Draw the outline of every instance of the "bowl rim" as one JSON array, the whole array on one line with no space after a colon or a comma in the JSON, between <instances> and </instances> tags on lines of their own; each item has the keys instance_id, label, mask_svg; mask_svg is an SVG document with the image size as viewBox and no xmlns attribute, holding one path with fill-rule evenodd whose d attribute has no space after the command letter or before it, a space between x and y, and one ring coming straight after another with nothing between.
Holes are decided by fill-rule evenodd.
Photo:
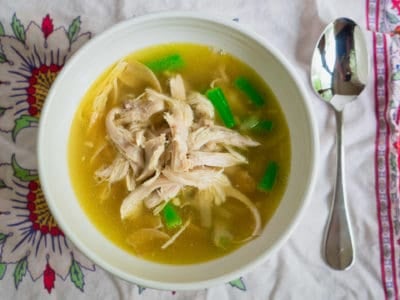
<instances>
[{"instance_id":1,"label":"bowl rim","mask_svg":"<svg viewBox=\"0 0 400 300\"><path fill-rule=\"evenodd\" d=\"M269 51L283 66L292 78L301 96L310 125L311 154L309 181L304 190L304 196L298 210L294 214L294 218L289 222L284 233L269 250L260 255L250 262L231 272L225 273L221 276L200 281L180 283L167 283L155 280L144 279L137 276L125 273L99 257L93 251L89 250L69 228L65 223L59 221L60 219L53 201L48 201L48 183L44 180L40 182L49 208L57 223L72 243L86 256L99 266L116 276L126 281L146 287L169 290L191 290L207 288L239 278L258 266L281 247L291 235L303 215L310 200L316 181L319 153L319 139L316 122L311 104L307 99L304 83L299 79L293 67L283 55L263 37L247 26L217 14L210 15L203 12L173 11L162 11L131 18L115 24L98 34L77 50L65 64L50 88L42 109L39 124L37 151L39 179L43 178L45 172L44 159L42 148L45 148L45 125L49 112L50 102L46 99L52 99L56 93L57 87L71 67L90 46L106 36L123 28L154 20L167 19L192 19L224 26L236 31L249 37L257 42ZM172 268L177 266L171 264Z\"/></svg>"}]
</instances>

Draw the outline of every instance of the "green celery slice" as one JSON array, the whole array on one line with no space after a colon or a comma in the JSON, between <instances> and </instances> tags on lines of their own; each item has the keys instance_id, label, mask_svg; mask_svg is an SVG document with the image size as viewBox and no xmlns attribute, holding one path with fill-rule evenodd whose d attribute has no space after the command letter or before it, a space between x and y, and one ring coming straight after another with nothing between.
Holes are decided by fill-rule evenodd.
<instances>
[{"instance_id":1,"label":"green celery slice","mask_svg":"<svg viewBox=\"0 0 400 300\"><path fill-rule=\"evenodd\" d=\"M271 191L276 181L278 170L278 165L276 162L272 161L268 163L266 170L258 185L258 188L265 191Z\"/></svg>"},{"instance_id":2,"label":"green celery slice","mask_svg":"<svg viewBox=\"0 0 400 300\"><path fill-rule=\"evenodd\" d=\"M179 54L172 54L167 56L153 61L143 63L148 67L152 70L152 71L156 73L169 70L176 70L182 68L185 64L184 60L182 58Z\"/></svg>"},{"instance_id":3,"label":"green celery slice","mask_svg":"<svg viewBox=\"0 0 400 300\"><path fill-rule=\"evenodd\" d=\"M240 129L243 130L250 130L257 133L262 133L271 131L273 127L273 122L269 120L263 119L261 119L261 120L254 116L250 116L250 117L244 119L240 125Z\"/></svg>"},{"instance_id":4,"label":"green celery slice","mask_svg":"<svg viewBox=\"0 0 400 300\"><path fill-rule=\"evenodd\" d=\"M166 204L161 212L165 222L166 227L169 229L173 229L182 225L182 220L175 207L172 203L171 204L170 202Z\"/></svg>"},{"instance_id":5,"label":"green celery slice","mask_svg":"<svg viewBox=\"0 0 400 300\"><path fill-rule=\"evenodd\" d=\"M227 100L221 88L220 87L216 87L207 91L206 94L207 97L212 103L219 115L226 127L231 128L235 126L236 124L232 112L230 108Z\"/></svg>"},{"instance_id":6,"label":"green celery slice","mask_svg":"<svg viewBox=\"0 0 400 300\"><path fill-rule=\"evenodd\" d=\"M257 131L271 131L273 127L273 122L269 120L262 120L253 128Z\"/></svg>"},{"instance_id":7,"label":"green celery slice","mask_svg":"<svg viewBox=\"0 0 400 300\"><path fill-rule=\"evenodd\" d=\"M239 77L235 79L235 86L247 96L255 105L259 107L264 106L265 102L263 98L257 90L251 83L248 79L242 76L239 76Z\"/></svg>"}]
</instances>

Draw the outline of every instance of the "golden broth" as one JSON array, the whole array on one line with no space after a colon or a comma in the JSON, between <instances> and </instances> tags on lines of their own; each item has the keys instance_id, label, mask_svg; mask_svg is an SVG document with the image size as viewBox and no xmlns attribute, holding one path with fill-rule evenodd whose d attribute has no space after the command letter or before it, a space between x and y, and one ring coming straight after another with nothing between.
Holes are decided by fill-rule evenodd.
<instances>
[{"instance_id":1,"label":"golden broth","mask_svg":"<svg viewBox=\"0 0 400 300\"><path fill-rule=\"evenodd\" d=\"M125 58L127 62L137 60L144 63L177 53L183 58L185 66L175 72L182 75L188 90L203 92L209 88L212 81L225 73L232 83L237 76L244 76L248 78L265 99L265 105L261 108L257 107L239 91L235 91L233 84L221 84L237 121L253 115L273 121L274 126L271 131L263 134L253 134L247 131L243 133L260 142L261 146L250 148L247 153L249 164L226 172L233 185L245 194L255 203L261 214L264 227L272 216L284 193L290 168L290 148L289 131L283 114L277 100L269 88L257 74L248 66L229 54L204 46L192 44L168 44L148 48L134 53ZM110 197L100 200L105 191L106 185L97 183L94 177L95 171L101 167L111 163L116 153L112 145L107 142L103 115L89 131L88 129L91 105L110 69L109 67L89 89L82 100L72 124L69 142L68 157L72 184L80 204L91 221L107 238L126 251L150 260L164 263L183 264L205 261L227 254L242 244L233 244L225 249L217 248L212 241L210 230L202 229L198 223L199 216L187 207L182 210L182 218L185 219L190 215L192 222L174 244L164 250L160 249L160 244L156 241L140 249L135 249L127 243L128 236L138 228L150 226L152 211L146 212L147 217L140 217L134 220L122 221L120 217L120 208L122 201L128 193L124 181L112 185ZM234 215L229 224L229 230L239 239L247 236L255 224L248 209L240 201L227 199L219 208ZM269 161L275 161L279 164L278 178L271 192L266 192L255 189L256 184L261 178ZM167 81L172 72L165 72L157 75L164 90L168 90ZM104 144L104 149L96 159L92 159L98 149ZM130 91L126 89L119 92L119 100ZM249 177L241 169L248 170ZM116 103L105 108L109 110Z\"/></svg>"}]
</instances>

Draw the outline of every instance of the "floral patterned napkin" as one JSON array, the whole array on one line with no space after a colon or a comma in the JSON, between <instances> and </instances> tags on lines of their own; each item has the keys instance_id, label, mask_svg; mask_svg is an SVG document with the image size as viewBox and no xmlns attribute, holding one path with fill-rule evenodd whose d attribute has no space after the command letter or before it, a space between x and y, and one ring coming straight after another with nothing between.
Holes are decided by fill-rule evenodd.
<instances>
[{"instance_id":1,"label":"floral patterned napkin","mask_svg":"<svg viewBox=\"0 0 400 300\"><path fill-rule=\"evenodd\" d=\"M400 249L399 159L400 43L400 0L348 0L330 1L316 0L210 1L126 1L45 1L3 1L0 12L0 291L2 299L91 298L122 299L251 299L279 298L286 299L326 298L365 299L380 298L399 299ZM204 290L179 292L148 289L120 280L92 263L73 245L58 227L47 206L38 180L36 156L36 138L41 109L52 82L73 53L92 37L113 24L128 18L156 11L178 9L220 14L251 27L282 52L294 67L303 83L308 87L309 64L313 47L323 27L335 17L344 16L352 18L364 28L370 45L371 65L370 83L355 105L349 105L345 113L345 142L350 216L353 224L358 259L351 270L344 272L334 272L326 266L320 251L331 198L334 172L334 124L330 109L308 89L308 96L317 114L321 143L321 164L317 186L306 214L287 243L265 263L234 281Z\"/></svg>"},{"instance_id":2,"label":"floral patterned napkin","mask_svg":"<svg viewBox=\"0 0 400 300\"><path fill-rule=\"evenodd\" d=\"M10 156L1 162L1 177L0 181L1 195L0 209L1 227L0 239L3 244L1 255L0 277L11 272L17 289L28 273L34 282L42 276L44 288L51 294L57 276L64 280L69 279L76 288L83 290L84 284L83 269L94 271L94 265L77 251L58 227L48 208L40 186L37 171L27 159L31 160L36 158L23 154L27 150L34 155L33 145L26 145L25 142L36 135L40 113L48 91L52 83L69 57L92 36L89 32L80 33L81 21L79 16L72 20L68 27L55 25L50 14L46 14L39 23L34 21L24 24L15 12L5 24L11 24L9 28L0 23L1 52L0 57L0 87L1 95L0 120L3 148L8 138L16 147Z\"/></svg>"}]
</instances>

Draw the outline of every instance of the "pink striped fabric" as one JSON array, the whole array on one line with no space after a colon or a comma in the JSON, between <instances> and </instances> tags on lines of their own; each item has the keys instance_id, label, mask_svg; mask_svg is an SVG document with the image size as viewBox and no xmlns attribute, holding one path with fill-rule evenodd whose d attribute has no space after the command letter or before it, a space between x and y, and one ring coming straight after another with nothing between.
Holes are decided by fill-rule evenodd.
<instances>
[{"instance_id":1,"label":"pink striped fabric","mask_svg":"<svg viewBox=\"0 0 400 300\"><path fill-rule=\"evenodd\" d=\"M381 276L386 299L399 299L399 290L398 286L399 280L400 246L400 216L399 193L399 152L400 148L398 128L399 122L400 78L400 41L399 37L400 19L400 0L389 1L381 0L366 0L366 12L367 28L373 32L373 61L375 106L377 127L376 131L375 154L376 195L377 215L381 256Z\"/></svg>"}]
</instances>

